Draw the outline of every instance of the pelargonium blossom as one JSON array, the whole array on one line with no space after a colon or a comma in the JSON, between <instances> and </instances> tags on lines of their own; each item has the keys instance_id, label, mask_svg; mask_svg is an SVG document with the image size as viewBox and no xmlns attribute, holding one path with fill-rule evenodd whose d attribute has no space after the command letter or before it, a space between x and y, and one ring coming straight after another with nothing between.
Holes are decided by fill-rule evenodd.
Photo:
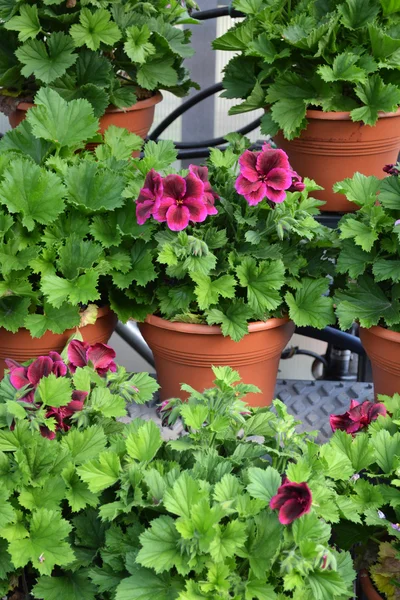
<instances>
[{"instance_id":1,"label":"pelargonium blossom","mask_svg":"<svg viewBox=\"0 0 400 600\"><path fill-rule=\"evenodd\" d=\"M59 353L51 351L48 356L40 356L27 367L22 365L15 361L10 359L6 359L6 364L10 371L10 384L17 390L24 388L25 386L29 386L29 391L23 398L24 401L32 403L34 400L34 393L38 384L42 378L47 376L52 373L59 377L65 376L68 370Z\"/></svg>"},{"instance_id":2,"label":"pelargonium blossom","mask_svg":"<svg viewBox=\"0 0 400 600\"><path fill-rule=\"evenodd\" d=\"M245 198L250 205L256 205L266 198L276 203L280 203L284 201L286 197L286 192L292 185L292 172L287 155L283 150L270 148L268 145L264 145L262 151L255 152L247 150L239 157L240 174L236 181L235 186L237 192L245 197Z\"/></svg>"},{"instance_id":3,"label":"pelargonium blossom","mask_svg":"<svg viewBox=\"0 0 400 600\"><path fill-rule=\"evenodd\" d=\"M343 414L339 415L330 414L330 424L333 431L338 430L343 430L350 434L354 434L359 431L367 427L372 421L377 419L379 415L386 416L387 412L385 405L381 403L377 403L366 401L360 404L359 402L353 399L350 403L350 409Z\"/></svg>"},{"instance_id":4,"label":"pelargonium blossom","mask_svg":"<svg viewBox=\"0 0 400 600\"><path fill-rule=\"evenodd\" d=\"M214 215L219 214L215 206L215 201L219 199L219 195L214 191L209 181L208 176L208 168L204 166L199 166L191 164L189 167L189 172L192 173L202 181L204 185L203 200L206 206L208 215Z\"/></svg>"},{"instance_id":5,"label":"pelargonium blossom","mask_svg":"<svg viewBox=\"0 0 400 600\"><path fill-rule=\"evenodd\" d=\"M72 400L68 405L59 407L50 407L46 414L46 418L54 418L56 422L56 430L52 431L46 427L42 427L40 428L42 436L50 439L54 439L57 431L68 431L71 427L67 420L77 412L82 411L84 407L84 402L89 392L75 390L72 394Z\"/></svg>"},{"instance_id":6,"label":"pelargonium blossom","mask_svg":"<svg viewBox=\"0 0 400 600\"><path fill-rule=\"evenodd\" d=\"M68 347L69 370L74 374L78 367L86 367L90 362L99 375L104 375L110 371L114 372L118 369L114 360L116 353L110 346L102 343L98 343L91 345L86 342L78 340L72 340Z\"/></svg>"},{"instance_id":7,"label":"pelargonium blossom","mask_svg":"<svg viewBox=\"0 0 400 600\"><path fill-rule=\"evenodd\" d=\"M142 187L136 202L136 215L138 224L140 225L144 224L146 220L150 218L158 206L163 194L163 183L161 175L152 169L147 173L143 189Z\"/></svg>"},{"instance_id":8,"label":"pelargonium blossom","mask_svg":"<svg viewBox=\"0 0 400 600\"><path fill-rule=\"evenodd\" d=\"M157 208L153 214L154 219L160 222L167 222L168 227L173 231L180 231L186 228L190 221L196 222L202 222L206 219L208 212L203 199L204 193L204 185L202 181L191 172L184 178L175 174L168 175L163 181L163 196Z\"/></svg>"},{"instance_id":9,"label":"pelargonium blossom","mask_svg":"<svg viewBox=\"0 0 400 600\"><path fill-rule=\"evenodd\" d=\"M281 524L285 525L289 525L296 519L309 512L312 504L312 496L311 491L307 483L296 483L286 480L278 489L277 494L270 499L270 507L272 510L279 509L279 513L278 517Z\"/></svg>"},{"instance_id":10,"label":"pelargonium blossom","mask_svg":"<svg viewBox=\"0 0 400 600\"><path fill-rule=\"evenodd\" d=\"M305 185L302 179L302 177L295 171L293 170L291 171L292 183L288 191L291 192L301 192L305 189Z\"/></svg>"}]
</instances>

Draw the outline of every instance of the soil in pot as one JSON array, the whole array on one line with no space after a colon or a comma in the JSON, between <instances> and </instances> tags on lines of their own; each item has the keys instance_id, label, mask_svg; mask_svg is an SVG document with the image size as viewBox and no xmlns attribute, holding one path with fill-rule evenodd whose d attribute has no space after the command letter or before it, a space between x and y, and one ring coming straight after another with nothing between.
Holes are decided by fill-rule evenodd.
<instances>
[{"instance_id":1,"label":"soil in pot","mask_svg":"<svg viewBox=\"0 0 400 600\"><path fill-rule=\"evenodd\" d=\"M400 392L400 334L378 326L368 329L360 328L360 339L371 362L372 367L375 395L382 394L391 396L395 393Z\"/></svg>"},{"instance_id":2,"label":"soil in pot","mask_svg":"<svg viewBox=\"0 0 400 600\"><path fill-rule=\"evenodd\" d=\"M0 327L0 380L4 375L4 369L6 368L5 359L10 358L22 363L28 360L39 356L46 355L51 351L61 352L64 348L69 338L75 333L76 329L71 329L66 331L62 334L55 334L48 330L41 338L32 338L28 330L24 329L20 329L16 333L12 333ZM92 344L99 342L107 343L111 336L115 328L117 321L117 316L107 307L99 309L97 320L94 324L83 326L79 330L85 342Z\"/></svg>"},{"instance_id":3,"label":"soil in pot","mask_svg":"<svg viewBox=\"0 0 400 600\"><path fill-rule=\"evenodd\" d=\"M381 113L376 126L369 126L359 122L353 122L348 112L324 112L316 110L308 110L306 116L308 123L307 128L301 132L300 137L290 141L286 140L280 131L274 138L275 143L289 155L291 166L303 177L314 179L325 191L314 192L315 197L327 203L319 210L339 212L354 212L358 207L346 199L344 195L332 192L334 183L353 176L356 171L368 176L372 175L383 178L383 165L396 163L400 145L400 109L395 113Z\"/></svg>"},{"instance_id":4,"label":"soil in pot","mask_svg":"<svg viewBox=\"0 0 400 600\"><path fill-rule=\"evenodd\" d=\"M140 331L154 354L158 381L161 385L160 396L161 400L177 397L187 399L187 394L181 392L180 387L183 382L201 391L212 386L214 377L211 366L229 366L239 371L244 383L254 384L261 389L262 394L249 394L245 399L251 406L268 406L274 398L275 387L281 353L293 334L295 328L294 323L286 319L270 319L265 322L249 323L249 333L238 343L222 335L220 327L172 322L154 316L149 316L145 323L139 324Z\"/></svg>"},{"instance_id":5,"label":"soil in pot","mask_svg":"<svg viewBox=\"0 0 400 600\"><path fill-rule=\"evenodd\" d=\"M104 115L100 119L100 132L102 135L110 125L114 125L123 128L145 139L150 129L154 119L155 107L163 98L161 93L158 92L149 98L139 101L130 107L121 109L111 106L107 109ZM25 118L27 110L34 105L28 102L21 102L14 111L10 113L9 118L10 125L14 128L20 124ZM88 144L87 149L92 149L98 144Z\"/></svg>"}]
</instances>

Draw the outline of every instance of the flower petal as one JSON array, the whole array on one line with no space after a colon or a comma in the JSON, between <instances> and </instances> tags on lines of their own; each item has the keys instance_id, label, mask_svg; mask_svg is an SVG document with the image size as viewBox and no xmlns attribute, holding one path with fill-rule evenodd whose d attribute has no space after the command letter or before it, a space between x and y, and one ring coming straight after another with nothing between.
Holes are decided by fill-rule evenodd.
<instances>
[{"instance_id":1,"label":"flower petal","mask_svg":"<svg viewBox=\"0 0 400 600\"><path fill-rule=\"evenodd\" d=\"M16 367L11 371L10 378L11 385L17 390L22 388L25 386L31 384L27 376L27 367Z\"/></svg>"},{"instance_id":2,"label":"flower petal","mask_svg":"<svg viewBox=\"0 0 400 600\"><path fill-rule=\"evenodd\" d=\"M241 175L250 181L255 182L259 180L259 174L257 171L257 159L261 152L253 152L246 150L239 158L240 171Z\"/></svg>"},{"instance_id":3,"label":"flower petal","mask_svg":"<svg viewBox=\"0 0 400 600\"><path fill-rule=\"evenodd\" d=\"M167 212L167 223L169 228L173 231L180 231L184 229L188 226L190 218L190 213L189 208L184 205L174 205L169 208Z\"/></svg>"},{"instance_id":4,"label":"flower petal","mask_svg":"<svg viewBox=\"0 0 400 600\"><path fill-rule=\"evenodd\" d=\"M265 194L267 198L273 202L277 203L281 203L285 200L286 196L286 192L283 190L279 191L272 188L267 185L268 186L265 186L266 191Z\"/></svg>"},{"instance_id":5,"label":"flower petal","mask_svg":"<svg viewBox=\"0 0 400 600\"><path fill-rule=\"evenodd\" d=\"M70 363L74 368L79 367L83 367L87 365L86 353L88 346L88 344L79 340L72 340L68 347L68 359Z\"/></svg>"},{"instance_id":6,"label":"flower petal","mask_svg":"<svg viewBox=\"0 0 400 600\"><path fill-rule=\"evenodd\" d=\"M144 224L148 218L150 218L154 211L158 207L158 203L151 199L140 202L137 202L136 207L136 214L137 222L140 226Z\"/></svg>"},{"instance_id":7,"label":"flower petal","mask_svg":"<svg viewBox=\"0 0 400 600\"><path fill-rule=\"evenodd\" d=\"M353 423L350 418L348 412L345 413L340 415L337 415L331 414L329 418L332 431L340 430L347 431L348 427L350 427Z\"/></svg>"},{"instance_id":8,"label":"flower petal","mask_svg":"<svg viewBox=\"0 0 400 600\"><path fill-rule=\"evenodd\" d=\"M163 197L154 211L153 214L154 219L160 222L165 222L167 219L166 215L169 208L172 206L176 205L176 201L172 198L169 198Z\"/></svg>"},{"instance_id":9,"label":"flower petal","mask_svg":"<svg viewBox=\"0 0 400 600\"><path fill-rule=\"evenodd\" d=\"M58 352L54 351L50 351L48 354L49 357L54 361L61 361L63 360L61 356Z\"/></svg>"},{"instance_id":10,"label":"flower petal","mask_svg":"<svg viewBox=\"0 0 400 600\"><path fill-rule=\"evenodd\" d=\"M288 171L280 168L276 168L271 170L265 180L266 184L271 187L277 190L285 190L289 188L292 184L292 177Z\"/></svg>"},{"instance_id":11,"label":"flower petal","mask_svg":"<svg viewBox=\"0 0 400 600\"><path fill-rule=\"evenodd\" d=\"M200 200L201 201L203 197L204 191L204 185L202 181L192 173L190 173L185 177L186 185L186 191L184 199L185 204L188 199Z\"/></svg>"},{"instance_id":12,"label":"flower petal","mask_svg":"<svg viewBox=\"0 0 400 600\"><path fill-rule=\"evenodd\" d=\"M109 346L105 344L101 343L96 343L88 348L86 355L87 361L92 363L95 369L108 369L110 364L116 356L115 350Z\"/></svg>"},{"instance_id":13,"label":"flower petal","mask_svg":"<svg viewBox=\"0 0 400 600\"><path fill-rule=\"evenodd\" d=\"M386 416L387 412L387 410L384 404L382 403L371 403L372 405L369 410L368 416L369 416L370 421L377 419L379 415Z\"/></svg>"},{"instance_id":14,"label":"flower petal","mask_svg":"<svg viewBox=\"0 0 400 600\"><path fill-rule=\"evenodd\" d=\"M304 511L303 507L295 497L286 501L281 507L279 511L278 518L282 525L288 525L308 511Z\"/></svg>"},{"instance_id":15,"label":"flower petal","mask_svg":"<svg viewBox=\"0 0 400 600\"><path fill-rule=\"evenodd\" d=\"M278 149L266 149L261 152L257 157L256 167L259 173L264 176L268 176L269 173L272 169L279 168L289 171L291 170L288 157L286 153L282 150Z\"/></svg>"},{"instance_id":16,"label":"flower petal","mask_svg":"<svg viewBox=\"0 0 400 600\"><path fill-rule=\"evenodd\" d=\"M61 360L62 361L57 361L53 362L52 373L53 373L58 377L62 377L66 375L68 370L67 365Z\"/></svg>"},{"instance_id":17,"label":"flower petal","mask_svg":"<svg viewBox=\"0 0 400 600\"><path fill-rule=\"evenodd\" d=\"M74 390L72 393L72 400L68 406L72 405L75 407L77 407L79 403L80 406L81 404L81 408L76 408L74 409L77 410L82 410L83 408L84 402L88 395L88 392L78 390Z\"/></svg>"},{"instance_id":18,"label":"flower petal","mask_svg":"<svg viewBox=\"0 0 400 600\"><path fill-rule=\"evenodd\" d=\"M163 198L172 198L176 200L182 199L185 195L186 191L186 182L184 178L180 176L175 174L171 174L164 178L163 183Z\"/></svg>"},{"instance_id":19,"label":"flower petal","mask_svg":"<svg viewBox=\"0 0 400 600\"><path fill-rule=\"evenodd\" d=\"M189 172L194 174L197 177L204 183L208 183L208 168L205 166L201 166L190 164L189 167Z\"/></svg>"},{"instance_id":20,"label":"flower petal","mask_svg":"<svg viewBox=\"0 0 400 600\"><path fill-rule=\"evenodd\" d=\"M258 181L253 183L248 180L241 175L236 179L235 185L236 191L244 197L250 205L255 205L262 201L266 196L266 187L264 183Z\"/></svg>"},{"instance_id":21,"label":"flower petal","mask_svg":"<svg viewBox=\"0 0 400 600\"><path fill-rule=\"evenodd\" d=\"M29 381L32 385L36 386L42 378L47 376L52 372L53 364L53 360L48 356L41 356L34 361L28 368L27 374Z\"/></svg>"},{"instance_id":22,"label":"flower petal","mask_svg":"<svg viewBox=\"0 0 400 600\"><path fill-rule=\"evenodd\" d=\"M203 222L207 218L208 212L205 203L201 200L193 198L187 198L184 202L184 206L188 208L190 215L190 220L194 222Z\"/></svg>"}]
</instances>

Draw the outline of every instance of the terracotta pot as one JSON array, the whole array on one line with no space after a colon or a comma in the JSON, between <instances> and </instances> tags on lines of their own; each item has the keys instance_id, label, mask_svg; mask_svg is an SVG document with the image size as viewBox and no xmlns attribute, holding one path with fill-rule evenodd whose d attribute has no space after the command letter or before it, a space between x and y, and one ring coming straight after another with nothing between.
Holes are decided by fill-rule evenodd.
<instances>
[{"instance_id":1,"label":"terracotta pot","mask_svg":"<svg viewBox=\"0 0 400 600\"><path fill-rule=\"evenodd\" d=\"M382 596L378 593L373 584L367 570L364 569L360 571L359 576L360 584L363 592L367 600L384 600Z\"/></svg>"},{"instance_id":2,"label":"terracotta pot","mask_svg":"<svg viewBox=\"0 0 400 600\"><path fill-rule=\"evenodd\" d=\"M122 109L110 106L102 117L100 117L100 127L99 131L102 135L106 129L111 125L125 128L129 131L145 139L150 129L154 119L155 105L160 102L163 98L161 93L157 92L155 95L147 99L139 101L130 107ZM9 115L9 121L12 128L17 127L24 119L26 115L26 111L34 105L31 103L21 102L15 111ZM98 144L88 144L87 149L92 149Z\"/></svg>"},{"instance_id":3,"label":"terracotta pot","mask_svg":"<svg viewBox=\"0 0 400 600\"><path fill-rule=\"evenodd\" d=\"M180 384L185 382L200 391L212 386L214 377L210 366L229 366L239 371L244 383L254 384L262 390L262 394L250 394L245 399L251 406L268 406L274 398L274 392L281 353L291 337L295 328L294 323L288 319L270 319L265 322L249 323L249 334L237 343L222 335L220 326L212 326L171 322L155 316L148 316L145 323L139 324L140 330L154 355L158 380L161 386L160 395L161 401L173 397L187 398L187 394L181 393Z\"/></svg>"},{"instance_id":4,"label":"terracotta pot","mask_svg":"<svg viewBox=\"0 0 400 600\"><path fill-rule=\"evenodd\" d=\"M400 392L400 334L389 330L379 326L375 326L368 329L360 328L360 338L370 360L371 360L375 395L382 394L391 396L395 393Z\"/></svg>"},{"instance_id":5,"label":"terracotta pot","mask_svg":"<svg viewBox=\"0 0 400 600\"><path fill-rule=\"evenodd\" d=\"M395 113L380 113L378 121L374 127L351 121L349 112L325 112L314 110L307 110L306 117L308 121L307 129L301 132L300 137L290 141L286 140L280 131L274 138L275 144L287 152L291 165L301 176L313 179L324 188L324 191L314 192L315 197L326 202L321 211L352 212L357 210L357 206L346 199L344 195L333 193L332 188L334 183L353 176L357 171L368 176L373 175L382 178L384 174L382 169L385 164L396 163L400 147L400 109Z\"/></svg>"},{"instance_id":6,"label":"terracotta pot","mask_svg":"<svg viewBox=\"0 0 400 600\"><path fill-rule=\"evenodd\" d=\"M19 362L23 362L39 356L48 354L49 351L54 351L61 352L64 348L68 340L76 330L75 328L66 331L62 334L55 334L48 331L40 338L32 338L28 330L21 329L14 333L8 331L0 327L0 379L4 377L5 361L6 358L11 358ZM117 321L117 317L107 306L98 310L98 317L95 324L85 326L80 328L80 332L86 342L93 344L98 342L107 343L115 328Z\"/></svg>"}]
</instances>

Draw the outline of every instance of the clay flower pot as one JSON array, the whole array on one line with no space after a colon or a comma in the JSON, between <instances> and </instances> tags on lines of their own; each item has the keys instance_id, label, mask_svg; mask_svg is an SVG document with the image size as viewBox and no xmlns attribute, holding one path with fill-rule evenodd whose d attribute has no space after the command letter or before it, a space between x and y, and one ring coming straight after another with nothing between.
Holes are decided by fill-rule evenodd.
<instances>
[{"instance_id":1,"label":"clay flower pot","mask_svg":"<svg viewBox=\"0 0 400 600\"><path fill-rule=\"evenodd\" d=\"M323 211L350 212L357 210L357 206L346 199L344 195L332 192L332 188L334 183L353 176L357 171L368 176L373 175L382 178L384 174L382 169L385 164L396 164L400 146L400 109L395 113L380 113L376 126L369 126L359 122L352 122L349 112L325 112L314 110L308 110L306 116L308 123L306 130L302 131L299 138L287 141L280 132L273 138L277 145L288 153L292 167L300 176L312 178L325 189L314 193L315 197L327 203L319 209Z\"/></svg>"},{"instance_id":2,"label":"clay flower pot","mask_svg":"<svg viewBox=\"0 0 400 600\"><path fill-rule=\"evenodd\" d=\"M149 316L144 323L139 324L140 331L154 354L158 381L161 386L160 397L162 401L174 397L187 398L187 394L181 392L180 385L184 382L201 391L212 386L214 376L210 366L229 366L239 371L244 383L254 384L262 390L262 394L249 394L245 399L251 406L268 406L274 398L274 392L281 353L293 334L295 327L294 323L287 318L278 319L274 318L263 322L249 323L249 332L241 341L235 342L228 337L224 337L219 326L213 326L170 322L155 316Z\"/></svg>"},{"instance_id":3,"label":"clay flower pot","mask_svg":"<svg viewBox=\"0 0 400 600\"><path fill-rule=\"evenodd\" d=\"M161 93L158 92L150 98L144 100L140 100L135 104L130 107L122 109L111 106L107 108L105 114L100 119L100 131L101 135L111 124L122 128L126 128L129 132L134 133L145 139L150 129L154 119L155 105L160 102L163 98ZM16 110L9 115L9 121L12 128L16 127L22 122L26 115L26 111L33 106L33 103L21 102L18 106ZM88 144L89 149L92 149L92 144Z\"/></svg>"},{"instance_id":4,"label":"clay flower pot","mask_svg":"<svg viewBox=\"0 0 400 600\"><path fill-rule=\"evenodd\" d=\"M62 334L55 334L48 330L41 338L32 338L29 331L25 329L21 329L14 333L8 331L0 327L0 379L4 377L5 361L6 358L11 358L21 363L33 358L47 354L51 351L61 352L64 348L68 340L74 333L76 329L67 330ZM85 342L92 344L99 342L107 343L115 328L117 321L116 315L107 307L99 308L96 323L79 328Z\"/></svg>"},{"instance_id":5,"label":"clay flower pot","mask_svg":"<svg viewBox=\"0 0 400 600\"><path fill-rule=\"evenodd\" d=\"M391 396L395 393L400 392L400 333L394 332L379 326L375 326L368 329L360 328L360 338L367 354L372 363L372 367L375 395L382 394Z\"/></svg>"},{"instance_id":6,"label":"clay flower pot","mask_svg":"<svg viewBox=\"0 0 400 600\"><path fill-rule=\"evenodd\" d=\"M384 600L382 596L378 593L373 584L367 570L363 569L359 575L360 584L363 592L367 600Z\"/></svg>"}]
</instances>

